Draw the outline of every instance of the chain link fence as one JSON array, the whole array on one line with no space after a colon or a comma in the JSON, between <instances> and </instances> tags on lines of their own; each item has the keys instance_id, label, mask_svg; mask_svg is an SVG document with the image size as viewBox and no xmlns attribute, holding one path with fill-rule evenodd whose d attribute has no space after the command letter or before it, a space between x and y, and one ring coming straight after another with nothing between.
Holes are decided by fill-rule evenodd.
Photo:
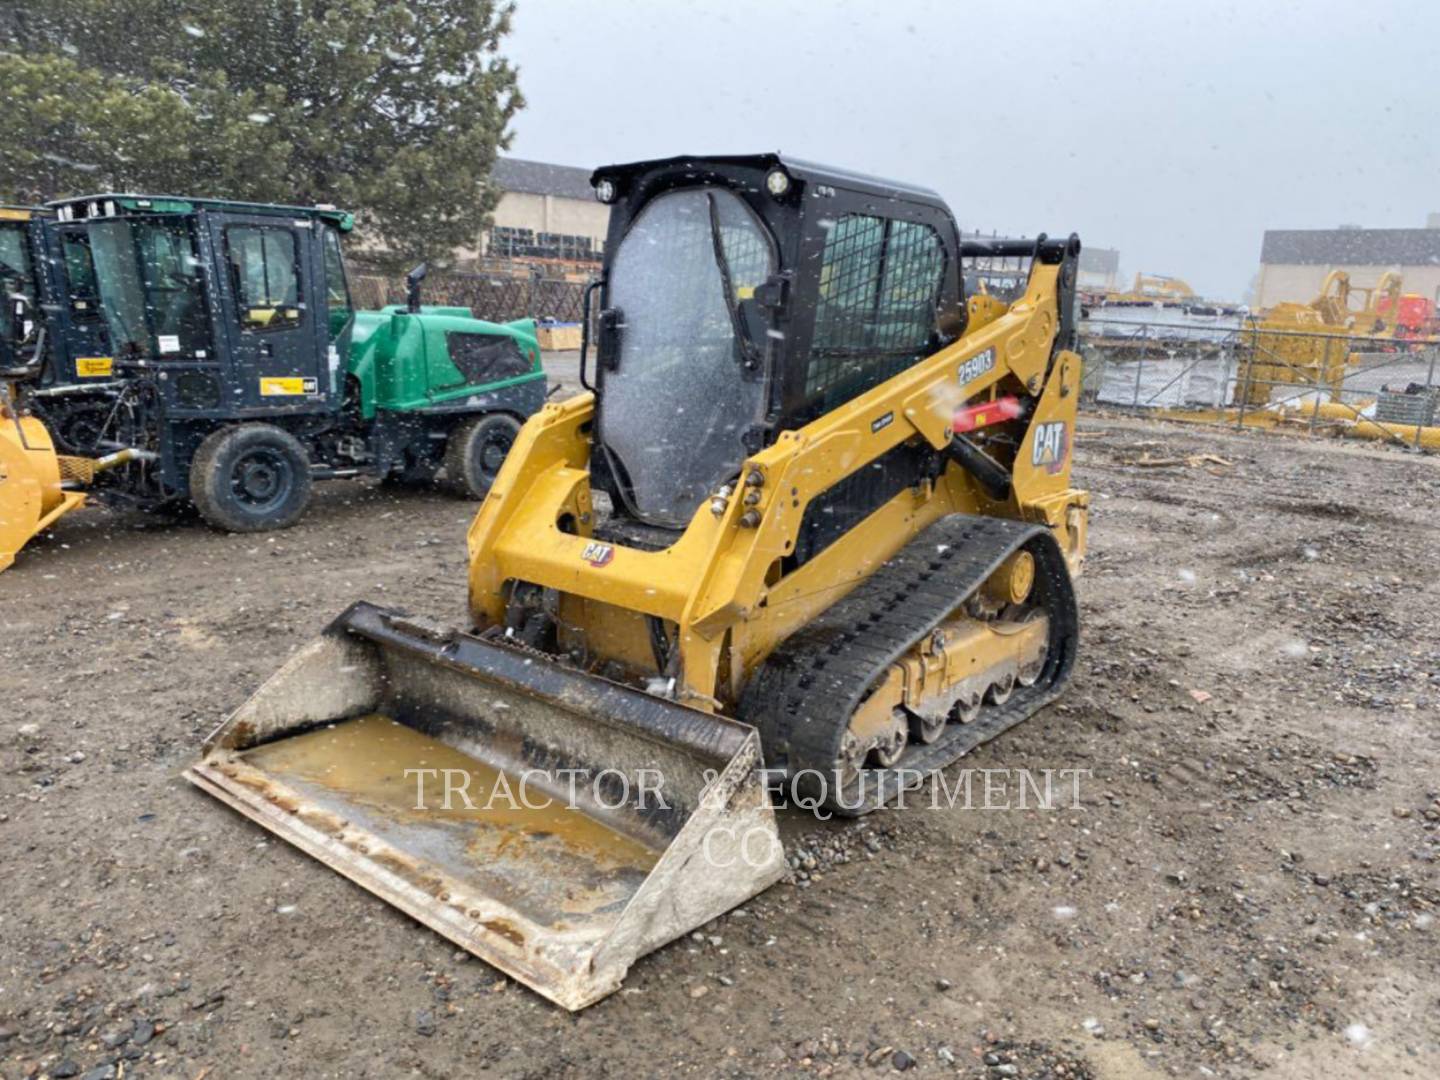
<instances>
[{"instance_id":1,"label":"chain link fence","mask_svg":"<svg viewBox=\"0 0 1440 1080\"><path fill-rule=\"evenodd\" d=\"M1094 315L1082 321L1080 349L1085 362L1081 402L1093 408L1116 409L1210 424L1278 429L1312 435L1340 435L1440 449L1437 404L1440 400L1440 338L1391 340L1333 332L1280 329L1242 318L1180 323L1146 323Z\"/></svg>"}]
</instances>

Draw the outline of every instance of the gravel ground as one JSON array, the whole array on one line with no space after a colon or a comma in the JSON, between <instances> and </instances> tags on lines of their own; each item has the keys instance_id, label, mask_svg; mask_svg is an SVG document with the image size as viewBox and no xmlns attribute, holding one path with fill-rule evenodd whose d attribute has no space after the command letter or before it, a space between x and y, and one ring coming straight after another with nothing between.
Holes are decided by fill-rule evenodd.
<instances>
[{"instance_id":1,"label":"gravel ground","mask_svg":"<svg viewBox=\"0 0 1440 1080\"><path fill-rule=\"evenodd\" d=\"M839 1076L907 1071L975 1077L1440 1076L1440 881L1440 671L1436 460L1370 448L1089 417L1078 438L1077 481L1095 492L1091 557L1081 583L1083 655L1064 701L965 760L970 769L1080 769L1078 809L1065 786L1057 809L993 810L915 806L844 824L785 811L780 822L794 868L788 882L636 965L623 991L576 1017L563 1013L188 786L180 777L208 731L346 603L364 597L458 623L463 615L465 502L349 482L321 485L314 510L292 531L263 537L222 536L199 525L96 512L71 515L0 578L0 999L0 1078L39 1077L743 1076L784 1072ZM1201 454L1219 458L1157 469L1133 461Z\"/></svg>"}]
</instances>

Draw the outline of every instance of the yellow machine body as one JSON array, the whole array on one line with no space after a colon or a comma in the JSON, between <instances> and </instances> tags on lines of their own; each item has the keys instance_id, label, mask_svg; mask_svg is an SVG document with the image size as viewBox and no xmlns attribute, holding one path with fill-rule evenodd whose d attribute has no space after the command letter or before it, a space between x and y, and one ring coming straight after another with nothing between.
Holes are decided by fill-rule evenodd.
<instances>
[{"instance_id":1,"label":"yellow machine body","mask_svg":"<svg viewBox=\"0 0 1440 1080\"><path fill-rule=\"evenodd\" d=\"M643 615L659 617L678 632L681 678L674 691L679 699L700 709L723 711L732 706L751 671L782 641L837 601L925 527L956 512L1005 516L1048 526L1077 570L1084 555L1088 493L1071 488L1068 477L1082 362L1074 352L1051 353L1056 331L1057 267L1035 265L1026 294L1010 306L988 297L972 297L967 335L909 370L752 456L741 468L741 478L759 474L764 483L736 489L719 516L701 506L677 543L661 552L593 541L588 462L595 399L588 393L547 407L527 422L469 532L471 620L478 629L503 622L511 583L528 582L562 593L562 624L589 656L646 675ZM780 577L781 564L796 544L805 507L813 498L906 440L921 440L939 450L950 440L952 415L962 402L994 397L1001 389L1022 390L1036 399L1034 413L1017 453L1012 495L998 503L968 474L954 464L926 490L907 489L794 573ZM1000 361L979 379L960 385L956 371L990 349ZM1035 437L1062 424L1067 437L1053 461L1036 452ZM759 518L753 527L741 523L752 510Z\"/></svg>"},{"instance_id":2,"label":"yellow machine body","mask_svg":"<svg viewBox=\"0 0 1440 1080\"><path fill-rule=\"evenodd\" d=\"M34 417L16 415L4 406L0 406L0 572L12 565L18 552L33 536L47 528L67 512L84 504L85 495L62 487L61 462L46 427Z\"/></svg>"},{"instance_id":3,"label":"yellow machine body","mask_svg":"<svg viewBox=\"0 0 1440 1080\"><path fill-rule=\"evenodd\" d=\"M1195 291L1183 280L1172 276L1147 274L1136 272L1130 291L1107 294L1105 301L1112 303L1139 303L1149 301L1158 301L1164 303L1180 303L1196 298Z\"/></svg>"},{"instance_id":4,"label":"yellow machine body","mask_svg":"<svg viewBox=\"0 0 1440 1080\"><path fill-rule=\"evenodd\" d=\"M884 295L906 319L921 311L930 344L845 394L786 413L763 435L704 459L686 438L657 440L648 396L628 415L588 392L546 407L526 422L469 530L469 626L462 631L361 603L341 615L214 732L187 777L202 789L566 1008L579 1009L615 990L634 961L766 888L786 871L770 793L808 755L836 764L837 786L879 776L875 797L839 812L866 812L1054 699L1073 665L1078 619L1071 579L1085 555L1088 496L1069 483L1081 370L1063 297L1073 299L1079 240L1003 243L1033 257L1025 292L1012 302L959 292L959 231L934 193L760 155L709 159L702 166L751 199L699 189L710 210L662 234L710 263L707 289L676 294L702 318L661 303L648 324L665 334L663 374L684 397L687 364L743 371L749 342L769 342L768 389L795 385L794 341L757 330L758 306L814 315L854 280L817 273L800 285L782 275L737 280L764 246L716 253L767 212L778 248L833 213L819 199L853 199L862 218L850 241L915 243L926 235L901 217L927 215L938 247L943 228L957 241L920 286L895 278ZM719 482L688 479L666 524L626 516L592 489L592 454L610 454L617 429L653 450L714 462ZM848 695L840 707L796 724L816 739L777 743L767 714L790 699L764 690L810 642L859 641L856 632L889 634L865 663L835 651L824 690ZM571 795L564 809L433 805L409 774L425 767L440 777L561 795L558 774L578 771L606 784ZM898 487L874 485L840 527L797 557L806 512L886 460L905 462ZM633 221L696 174L688 158L613 167L631 188ZM601 315L601 372L621 370L603 335L624 323L613 306ZM887 225L869 217L897 191L910 200ZM868 338L853 354L864 365L884 353ZM732 334L721 351L701 348L717 334ZM648 778L663 807L641 799ZM794 199L797 177L815 197ZM607 244L607 274L622 258ZM886 618L910 620L891 635Z\"/></svg>"},{"instance_id":5,"label":"yellow machine body","mask_svg":"<svg viewBox=\"0 0 1440 1080\"><path fill-rule=\"evenodd\" d=\"M1325 278L1320 293L1308 303L1283 302L1272 307L1262 319L1249 321L1244 341L1248 348L1239 375L1237 393L1247 405L1267 405L1275 387L1308 386L1339 396L1354 353L1367 343L1382 344L1393 339L1394 327L1386 327L1377 307L1385 297L1395 311L1404 284L1399 273L1386 271L1372 288L1354 287L1347 272L1333 269Z\"/></svg>"}]
</instances>

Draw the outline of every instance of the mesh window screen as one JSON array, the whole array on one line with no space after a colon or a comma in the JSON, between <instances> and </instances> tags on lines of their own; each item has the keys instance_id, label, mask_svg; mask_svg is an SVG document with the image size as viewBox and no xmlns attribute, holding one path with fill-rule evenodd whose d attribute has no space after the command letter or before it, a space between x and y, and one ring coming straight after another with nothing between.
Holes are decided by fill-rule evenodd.
<instances>
[{"instance_id":1,"label":"mesh window screen","mask_svg":"<svg viewBox=\"0 0 1440 1080\"><path fill-rule=\"evenodd\" d=\"M825 412L855 397L914 364L926 355L935 324L936 308L945 270L945 255L940 237L929 225L855 214L839 218L831 227L823 250L816 320L807 367L806 398Z\"/></svg>"},{"instance_id":2,"label":"mesh window screen","mask_svg":"<svg viewBox=\"0 0 1440 1080\"><path fill-rule=\"evenodd\" d=\"M729 273L731 284L739 299L747 298L755 288L764 282L771 272L772 255L768 240L747 219L740 217L741 209L727 202L719 202L716 207L716 216L721 245Z\"/></svg>"}]
</instances>

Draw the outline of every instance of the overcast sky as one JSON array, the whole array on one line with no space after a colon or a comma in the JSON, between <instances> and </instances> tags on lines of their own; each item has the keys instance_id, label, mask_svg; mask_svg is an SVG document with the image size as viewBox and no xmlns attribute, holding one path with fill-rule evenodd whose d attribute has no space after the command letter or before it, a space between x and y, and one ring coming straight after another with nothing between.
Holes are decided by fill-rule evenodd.
<instances>
[{"instance_id":1,"label":"overcast sky","mask_svg":"<svg viewBox=\"0 0 1440 1080\"><path fill-rule=\"evenodd\" d=\"M1215 299L1239 299L1256 270L1265 228L1323 228L1351 222L1376 227L1419 227L1440 205L1440 8L1436 0L1171 2L1165 0L1032 0L1025 4L955 0L521 0L509 46L529 105L515 120L514 156L585 166L681 153L738 153L771 150L931 186L946 196L962 227L1024 234L1077 232L1090 245L1119 248L1123 271L1175 274Z\"/></svg>"}]
</instances>

